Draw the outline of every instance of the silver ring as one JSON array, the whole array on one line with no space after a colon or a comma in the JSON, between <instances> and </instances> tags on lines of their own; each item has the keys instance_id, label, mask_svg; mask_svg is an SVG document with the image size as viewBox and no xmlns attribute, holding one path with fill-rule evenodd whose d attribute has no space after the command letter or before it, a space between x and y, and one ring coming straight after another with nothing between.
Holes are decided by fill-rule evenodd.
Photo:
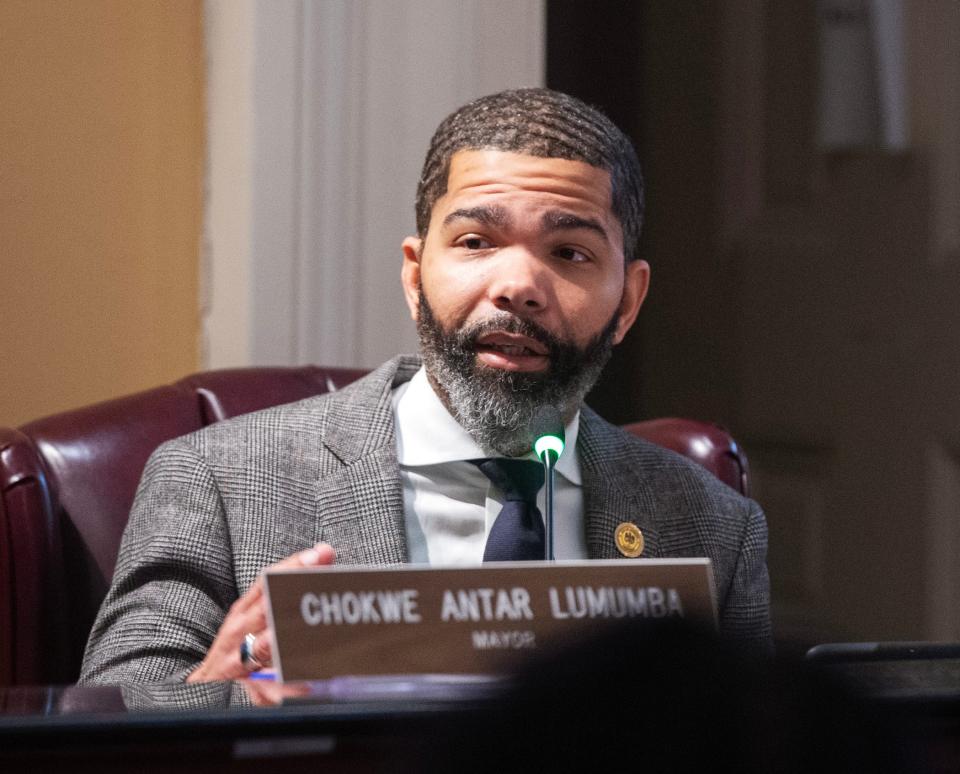
<instances>
[{"instance_id":1,"label":"silver ring","mask_svg":"<svg viewBox=\"0 0 960 774\"><path fill-rule=\"evenodd\" d=\"M249 672L253 672L262 669L264 665L255 657L254 650L257 636L252 633L247 633L240 645L240 658L242 666Z\"/></svg>"}]
</instances>

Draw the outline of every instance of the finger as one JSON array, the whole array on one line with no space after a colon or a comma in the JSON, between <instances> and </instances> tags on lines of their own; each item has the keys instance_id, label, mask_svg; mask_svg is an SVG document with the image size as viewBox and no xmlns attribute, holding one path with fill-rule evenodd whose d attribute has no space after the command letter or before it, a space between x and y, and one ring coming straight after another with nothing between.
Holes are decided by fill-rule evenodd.
<instances>
[{"instance_id":1,"label":"finger","mask_svg":"<svg viewBox=\"0 0 960 774\"><path fill-rule=\"evenodd\" d=\"M270 630L265 628L257 633L256 636L253 650L253 654L257 661L266 666L272 665L272 647L271 645L272 639Z\"/></svg>"},{"instance_id":2,"label":"finger","mask_svg":"<svg viewBox=\"0 0 960 774\"><path fill-rule=\"evenodd\" d=\"M247 634L252 633L256 634L266 629L268 624L265 606L262 604L248 610L234 614L229 621L229 627L227 630L233 638L238 640Z\"/></svg>"},{"instance_id":3,"label":"finger","mask_svg":"<svg viewBox=\"0 0 960 774\"><path fill-rule=\"evenodd\" d=\"M260 660L257 651L260 650L258 638L254 636L253 646L251 651L246 651L246 637L243 637L235 648L232 648L229 655L230 659L230 667L231 675L229 679L243 678L250 674L268 665ZM245 653L249 656L251 660L245 659L244 655ZM251 663L253 659L258 663Z\"/></svg>"},{"instance_id":4,"label":"finger","mask_svg":"<svg viewBox=\"0 0 960 774\"><path fill-rule=\"evenodd\" d=\"M272 565L268 569L292 569L301 567L318 566L332 564L335 558L335 550L327 543L317 543L312 547L292 555Z\"/></svg>"},{"instance_id":5,"label":"finger","mask_svg":"<svg viewBox=\"0 0 960 774\"><path fill-rule=\"evenodd\" d=\"M244 677L251 672L270 667L272 662L272 651L269 630L264 629L254 635L252 649L250 653L259 666L243 662L242 653L243 645L238 645L234 662L235 668L240 671L233 677Z\"/></svg>"},{"instance_id":6,"label":"finger","mask_svg":"<svg viewBox=\"0 0 960 774\"><path fill-rule=\"evenodd\" d=\"M244 599L238 600L232 605L219 630L214 642L214 647L218 646L225 652L233 654L234 648L238 649L241 642L247 633L256 633L264 630L267 626L266 607L260 596L258 604L250 604L244 609Z\"/></svg>"},{"instance_id":7,"label":"finger","mask_svg":"<svg viewBox=\"0 0 960 774\"><path fill-rule=\"evenodd\" d=\"M290 569L307 566L319 566L332 564L335 559L335 550L327 543L317 543L312 548L299 552L271 565L267 569ZM246 611L259 602L263 594L262 573L244 594L234 603L234 607L240 612Z\"/></svg>"},{"instance_id":8,"label":"finger","mask_svg":"<svg viewBox=\"0 0 960 774\"><path fill-rule=\"evenodd\" d=\"M263 601L263 582L261 574L245 593L232 604L221 629L221 633L229 633L225 643L228 649L235 646L239 649L239 643L247 633L263 632L267 629L266 610ZM318 566L330 564L335 560L335 550L326 543L317 543L312 548L299 552L272 565L267 569L291 569L299 567ZM271 658L269 641L265 640L263 645L256 645L264 648L265 659L261 659L259 654L254 654L262 663L269 664ZM238 656L235 663L239 663Z\"/></svg>"},{"instance_id":9,"label":"finger","mask_svg":"<svg viewBox=\"0 0 960 774\"><path fill-rule=\"evenodd\" d=\"M272 682L267 682L255 680L250 680L243 683L243 689L255 706L277 706L282 700L282 695L277 689L277 684Z\"/></svg>"},{"instance_id":10,"label":"finger","mask_svg":"<svg viewBox=\"0 0 960 774\"><path fill-rule=\"evenodd\" d=\"M282 683L271 681L248 680L242 683L243 688L256 706L273 706L281 704L285 698L310 696L311 686L306 683Z\"/></svg>"},{"instance_id":11,"label":"finger","mask_svg":"<svg viewBox=\"0 0 960 774\"><path fill-rule=\"evenodd\" d=\"M258 577L245 593L238 598L231 607L231 613L235 610L239 613L244 613L248 611L261 601L263 594L263 587L261 577Z\"/></svg>"},{"instance_id":12,"label":"finger","mask_svg":"<svg viewBox=\"0 0 960 774\"><path fill-rule=\"evenodd\" d=\"M316 543L314 549L318 555L318 559L317 564L322 566L335 564L336 558L336 551L330 544L324 543Z\"/></svg>"}]
</instances>

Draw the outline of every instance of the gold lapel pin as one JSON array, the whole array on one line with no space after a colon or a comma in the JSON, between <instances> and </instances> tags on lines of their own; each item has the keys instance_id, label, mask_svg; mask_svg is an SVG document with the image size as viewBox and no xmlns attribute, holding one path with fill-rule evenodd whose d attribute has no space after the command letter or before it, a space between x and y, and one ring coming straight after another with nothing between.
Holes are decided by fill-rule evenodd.
<instances>
[{"instance_id":1,"label":"gold lapel pin","mask_svg":"<svg viewBox=\"0 0 960 774\"><path fill-rule=\"evenodd\" d=\"M630 522L622 522L617 527L615 531L615 541L617 548L624 557L631 558L636 558L640 556L644 549L644 538L640 529L634 524Z\"/></svg>"}]
</instances>

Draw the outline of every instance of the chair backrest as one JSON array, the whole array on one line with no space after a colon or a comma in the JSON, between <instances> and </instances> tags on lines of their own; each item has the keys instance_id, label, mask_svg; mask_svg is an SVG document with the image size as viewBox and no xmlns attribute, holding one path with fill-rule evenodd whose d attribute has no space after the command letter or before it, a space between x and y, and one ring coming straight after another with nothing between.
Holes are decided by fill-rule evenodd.
<instances>
[{"instance_id":1,"label":"chair backrest","mask_svg":"<svg viewBox=\"0 0 960 774\"><path fill-rule=\"evenodd\" d=\"M229 417L335 390L365 374L362 370L308 366L289 368L245 368L198 373L166 386L35 421L16 429L0 428L0 685L72 682L78 676L85 641L112 577L119 545L143 467L152 451L165 441ZM628 425L629 431L691 457L734 488L745 493L747 484L746 459L731 437L719 428L690 420L656 420Z\"/></svg>"},{"instance_id":2,"label":"chair backrest","mask_svg":"<svg viewBox=\"0 0 960 774\"><path fill-rule=\"evenodd\" d=\"M746 453L727 431L719 425L683 418L660 418L625 425L624 429L638 436L683 455L697 462L724 483L745 496L750 496L748 459Z\"/></svg>"},{"instance_id":3,"label":"chair backrest","mask_svg":"<svg viewBox=\"0 0 960 774\"><path fill-rule=\"evenodd\" d=\"M39 420L17 429L0 428L0 684L30 684L75 681L85 641L112 576L121 537L146 459L160 443L228 417L326 392L351 382L366 372L353 369L302 367L234 369L196 374L173 384Z\"/></svg>"}]
</instances>

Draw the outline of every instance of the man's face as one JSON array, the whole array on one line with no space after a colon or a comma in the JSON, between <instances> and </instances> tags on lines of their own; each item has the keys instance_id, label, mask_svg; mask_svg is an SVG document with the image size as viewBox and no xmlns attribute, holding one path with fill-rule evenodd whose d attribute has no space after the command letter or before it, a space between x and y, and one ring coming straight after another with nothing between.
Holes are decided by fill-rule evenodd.
<instances>
[{"instance_id":1,"label":"man's face","mask_svg":"<svg viewBox=\"0 0 960 774\"><path fill-rule=\"evenodd\" d=\"M404 241L403 284L406 298L421 337L421 349L431 382L454 415L486 447L514 455L526 451L525 420L543 402L554 403L568 420L599 373L612 345L620 342L634 320L647 290L649 268L642 260L625 266L621 226L611 210L610 174L586 163L489 150L460 151L452 157L446 192L434 205L426 239L408 238ZM492 435L475 425L493 425Z\"/></svg>"}]
</instances>

